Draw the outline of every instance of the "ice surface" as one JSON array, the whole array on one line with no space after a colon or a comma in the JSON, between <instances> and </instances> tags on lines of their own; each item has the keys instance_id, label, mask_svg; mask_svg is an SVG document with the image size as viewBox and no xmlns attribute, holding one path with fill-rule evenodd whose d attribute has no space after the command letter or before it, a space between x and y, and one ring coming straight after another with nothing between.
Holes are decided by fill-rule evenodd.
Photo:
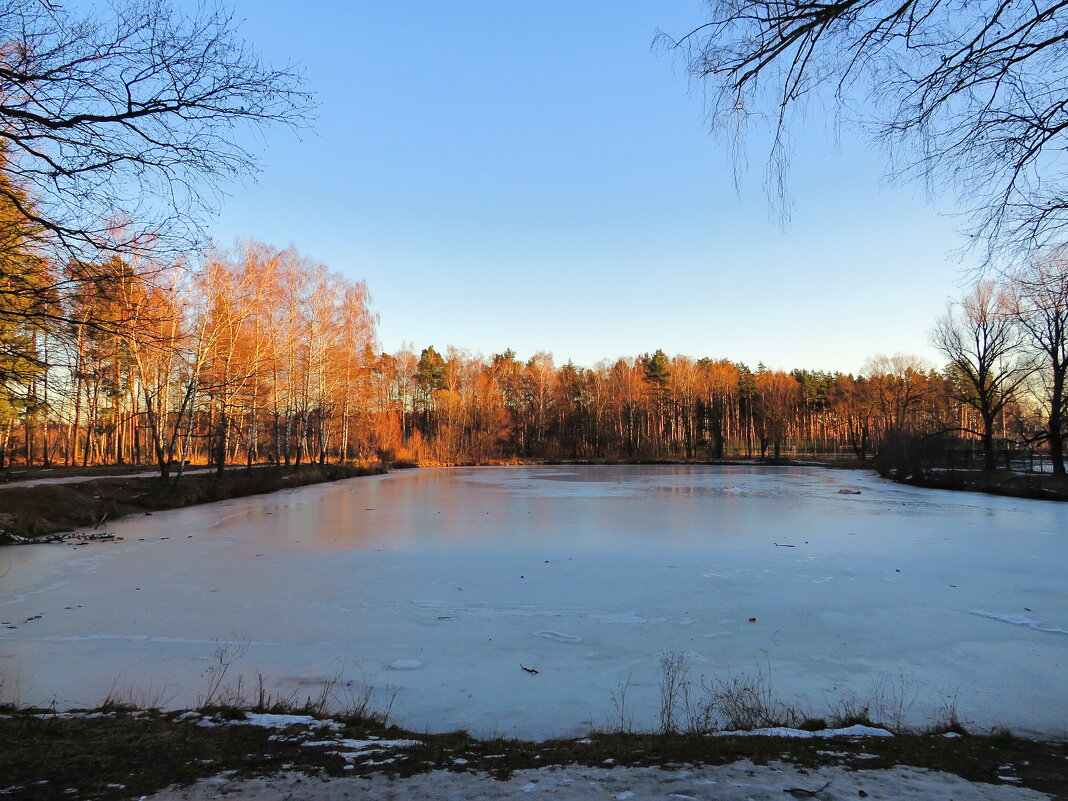
<instances>
[{"instance_id":1,"label":"ice surface","mask_svg":"<svg viewBox=\"0 0 1068 801\"><path fill-rule=\"evenodd\" d=\"M359 701L370 686L372 705L392 706L393 720L416 730L468 729L479 734L574 736L630 718L637 727L657 725L660 654L667 649L685 653L695 680L763 671L776 694L827 717L827 704L854 694L862 701L897 693L911 721L929 723L945 698L954 698L964 722L1062 738L1068 705L1061 681L1068 663L1068 591L1068 505L907 487L857 472L799 468L593 466L589 467L424 469L344 481L128 519L108 525L124 541L9 547L0 551L0 672L5 700L88 707L113 694L173 708L189 708L208 690L209 670L230 659L227 684L242 674L247 689L261 672L274 695L316 698L326 682L339 702ZM862 489L860 495L839 495L842 487Z\"/></svg>"}]
</instances>

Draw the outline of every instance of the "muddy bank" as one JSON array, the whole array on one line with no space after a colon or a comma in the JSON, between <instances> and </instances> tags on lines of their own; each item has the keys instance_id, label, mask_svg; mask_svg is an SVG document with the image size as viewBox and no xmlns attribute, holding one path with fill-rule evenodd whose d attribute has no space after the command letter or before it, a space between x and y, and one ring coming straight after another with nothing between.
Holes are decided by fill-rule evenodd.
<instances>
[{"instance_id":1,"label":"muddy bank","mask_svg":"<svg viewBox=\"0 0 1068 801\"><path fill-rule=\"evenodd\" d=\"M1039 500L1068 501L1068 479L1048 474L1021 474L1003 470L987 472L979 471L939 471L926 470L906 475L893 471L881 472L885 477L898 482L927 488L974 492Z\"/></svg>"},{"instance_id":2,"label":"muddy bank","mask_svg":"<svg viewBox=\"0 0 1068 801\"><path fill-rule=\"evenodd\" d=\"M386 472L388 468L378 463L359 466L328 464L292 468L260 466L250 470L230 470L221 476L205 473L187 474L177 481L163 481L158 478L108 477L72 484L45 484L27 487L0 488L0 542L13 542L20 538L38 538L88 528L99 529L117 518L265 493L312 484Z\"/></svg>"}]
</instances>

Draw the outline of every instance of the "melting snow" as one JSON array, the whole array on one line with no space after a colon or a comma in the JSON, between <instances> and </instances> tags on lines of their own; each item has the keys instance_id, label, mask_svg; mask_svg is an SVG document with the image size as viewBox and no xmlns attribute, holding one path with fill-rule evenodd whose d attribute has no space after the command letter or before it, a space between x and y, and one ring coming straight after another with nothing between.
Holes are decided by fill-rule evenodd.
<instances>
[{"instance_id":1,"label":"melting snow","mask_svg":"<svg viewBox=\"0 0 1068 801\"><path fill-rule=\"evenodd\" d=\"M859 725L854 725L845 728L827 729L813 731L782 727L773 727L750 730L740 730L715 732L713 736L767 736L797 738L826 738L848 736L893 737L893 733L885 729Z\"/></svg>"},{"instance_id":2,"label":"melting snow","mask_svg":"<svg viewBox=\"0 0 1068 801\"><path fill-rule=\"evenodd\" d=\"M813 791L830 782L818 798L843 800L861 797L931 801L1048 801L1048 796L1021 787L971 782L952 774L902 766L884 770L854 770L837 767L805 769L782 763L759 765L744 760L730 765L700 767L677 771L651 767L623 768L552 767L517 771L510 779L498 780L487 775L439 770L398 779L378 774L361 777L320 778L310 782L306 776L292 774L226 782L203 780L189 787L169 789L148 797L148 801L206 801L224 796L235 801L297 797L305 801L337 801L350 796L375 801L398 798L418 798L422 801L496 801L536 793L537 797L565 801L591 801L612 798L622 801L637 798L715 799L719 801L781 801L794 791Z\"/></svg>"},{"instance_id":3,"label":"melting snow","mask_svg":"<svg viewBox=\"0 0 1068 801\"><path fill-rule=\"evenodd\" d=\"M373 750L383 750L391 748L409 748L422 745L422 741L407 739L397 739L393 740L375 739L362 740L348 739L340 739L336 740L323 740L303 742L301 746L312 747L326 746L339 747L354 751Z\"/></svg>"}]
</instances>

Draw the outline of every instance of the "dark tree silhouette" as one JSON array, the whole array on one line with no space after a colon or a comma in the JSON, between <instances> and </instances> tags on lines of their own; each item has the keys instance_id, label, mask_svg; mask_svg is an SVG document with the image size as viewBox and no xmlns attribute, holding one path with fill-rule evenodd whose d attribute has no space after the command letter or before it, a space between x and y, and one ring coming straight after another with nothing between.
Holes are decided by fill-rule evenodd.
<instances>
[{"instance_id":1,"label":"dark tree silhouette","mask_svg":"<svg viewBox=\"0 0 1068 801\"><path fill-rule=\"evenodd\" d=\"M1013 313L1024 334L1027 344L1039 358L1039 398L1045 417L1045 438L1048 444L1054 474L1064 475L1066 415L1068 411L1068 245L1061 246L1040 254L1024 269L1012 277Z\"/></svg>"},{"instance_id":2,"label":"dark tree silhouette","mask_svg":"<svg viewBox=\"0 0 1068 801\"><path fill-rule=\"evenodd\" d=\"M984 469L990 471L996 468L994 444L996 421L1006 406L1024 386L1034 371L1034 363L1021 355L1022 333L1012 312L1011 301L992 281L980 281L957 308L952 308L937 324L932 334L932 343L947 359L958 380L960 400L975 410L979 417L980 429L966 431L981 438L984 457Z\"/></svg>"},{"instance_id":3,"label":"dark tree silhouette","mask_svg":"<svg viewBox=\"0 0 1068 801\"><path fill-rule=\"evenodd\" d=\"M1 195L45 237L68 253L89 258L97 251L180 250L197 241L205 214L215 206L223 181L254 172L257 155L244 144L273 124L302 125L311 103L294 69L268 67L238 35L230 15L216 8L185 15L163 0L121 0L83 16L50 0L0 0L0 148L3 152Z\"/></svg>"},{"instance_id":4,"label":"dark tree silhouette","mask_svg":"<svg viewBox=\"0 0 1068 801\"><path fill-rule=\"evenodd\" d=\"M1060 155L1068 144L1068 27L1063 1L1051 0L1017 3L1004 0L709 0L709 21L677 40L662 34L658 41L685 54L692 77L706 90L712 127L739 135L754 117L770 121L773 134L770 165L781 191L792 115L809 101L836 106L840 120L857 125L892 150L892 175L926 179L932 188L952 187L970 215L969 234L988 247L987 256L1024 253L1056 239L1068 224L1068 168Z\"/></svg>"}]
</instances>

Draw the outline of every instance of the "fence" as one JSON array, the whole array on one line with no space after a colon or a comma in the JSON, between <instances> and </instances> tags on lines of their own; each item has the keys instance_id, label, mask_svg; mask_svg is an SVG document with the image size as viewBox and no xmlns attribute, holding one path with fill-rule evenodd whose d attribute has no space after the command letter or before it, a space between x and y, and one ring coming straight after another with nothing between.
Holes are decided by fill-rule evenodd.
<instances>
[{"instance_id":1,"label":"fence","mask_svg":"<svg viewBox=\"0 0 1068 801\"><path fill-rule=\"evenodd\" d=\"M1052 473L1052 462L1046 454L1028 448L1014 447L1012 448L1000 448L995 451L997 467L1019 473ZM984 466L984 458L981 449L970 449L948 449L944 451L944 458L941 465L942 469L953 471L962 471L981 470ZM932 467L938 466L932 463Z\"/></svg>"}]
</instances>

